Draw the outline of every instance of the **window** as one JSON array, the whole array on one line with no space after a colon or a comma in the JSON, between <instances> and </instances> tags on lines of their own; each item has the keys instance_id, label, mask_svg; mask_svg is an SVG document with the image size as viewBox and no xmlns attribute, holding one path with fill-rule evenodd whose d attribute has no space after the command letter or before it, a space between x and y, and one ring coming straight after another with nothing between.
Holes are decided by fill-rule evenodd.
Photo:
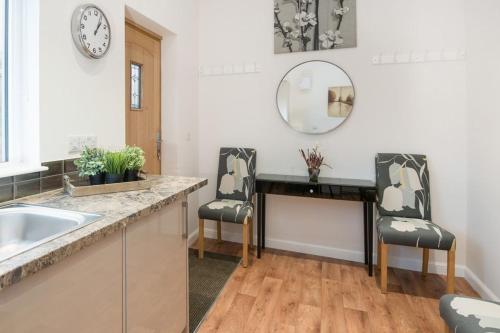
<instances>
[{"instance_id":1,"label":"window","mask_svg":"<svg viewBox=\"0 0 500 333\"><path fill-rule=\"evenodd\" d=\"M0 178L20 174L45 170L41 166L40 159L39 116L39 6L40 0L0 0L0 59L1 63L0 98L1 102L0 143L1 150L0 169Z\"/></svg>"},{"instance_id":2,"label":"window","mask_svg":"<svg viewBox=\"0 0 500 333\"><path fill-rule=\"evenodd\" d=\"M7 59L8 61L7 41L6 37L8 34L6 14L9 10L6 7L8 3L6 0L0 0L0 163L8 161L8 132L7 101L6 96L8 96L7 91L7 72L8 66Z\"/></svg>"},{"instance_id":3,"label":"window","mask_svg":"<svg viewBox=\"0 0 500 333\"><path fill-rule=\"evenodd\" d=\"M131 88L130 94L131 92L131 109L139 110L142 106L142 66L135 63L131 63L131 78L130 82Z\"/></svg>"}]
</instances>

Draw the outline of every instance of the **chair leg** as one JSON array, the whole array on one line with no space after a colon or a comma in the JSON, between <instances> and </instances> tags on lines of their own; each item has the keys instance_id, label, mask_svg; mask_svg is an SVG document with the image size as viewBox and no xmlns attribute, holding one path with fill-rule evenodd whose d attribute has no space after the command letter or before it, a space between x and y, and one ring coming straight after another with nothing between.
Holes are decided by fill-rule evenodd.
<instances>
[{"instance_id":1,"label":"chair leg","mask_svg":"<svg viewBox=\"0 0 500 333\"><path fill-rule=\"evenodd\" d=\"M222 221L221 223L221 221L217 221L217 241L218 243L222 243L221 226Z\"/></svg>"},{"instance_id":2,"label":"chair leg","mask_svg":"<svg viewBox=\"0 0 500 333\"><path fill-rule=\"evenodd\" d=\"M244 221L246 222L243 225L243 267L248 267L248 252L249 226L248 221Z\"/></svg>"},{"instance_id":3,"label":"chair leg","mask_svg":"<svg viewBox=\"0 0 500 333\"><path fill-rule=\"evenodd\" d=\"M447 260L447 293L449 294L453 294L455 290L455 243L454 241L452 248L448 251Z\"/></svg>"},{"instance_id":4,"label":"chair leg","mask_svg":"<svg viewBox=\"0 0 500 333\"><path fill-rule=\"evenodd\" d=\"M199 219L199 226L198 245L198 255L199 259L203 259L204 257L204 219Z\"/></svg>"},{"instance_id":5,"label":"chair leg","mask_svg":"<svg viewBox=\"0 0 500 333\"><path fill-rule=\"evenodd\" d=\"M422 269L422 276L425 277L428 273L429 254L429 249L424 248L423 251Z\"/></svg>"},{"instance_id":6,"label":"chair leg","mask_svg":"<svg viewBox=\"0 0 500 333\"><path fill-rule=\"evenodd\" d=\"M380 248L380 254L381 280L381 289L382 293L387 293L387 283L388 285L387 278L387 269L388 271L387 262L388 250L388 246L382 242L381 241Z\"/></svg>"},{"instance_id":7,"label":"chair leg","mask_svg":"<svg viewBox=\"0 0 500 333\"><path fill-rule=\"evenodd\" d=\"M254 222L253 224L253 219L249 219L249 247L252 248L253 248L254 242L253 228Z\"/></svg>"}]
</instances>

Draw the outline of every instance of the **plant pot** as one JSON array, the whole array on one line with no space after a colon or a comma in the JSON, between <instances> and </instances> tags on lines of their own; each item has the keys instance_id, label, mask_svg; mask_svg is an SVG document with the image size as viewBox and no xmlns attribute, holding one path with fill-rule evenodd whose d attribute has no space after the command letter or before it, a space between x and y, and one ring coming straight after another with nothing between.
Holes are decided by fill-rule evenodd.
<instances>
[{"instance_id":1,"label":"plant pot","mask_svg":"<svg viewBox=\"0 0 500 333\"><path fill-rule=\"evenodd\" d=\"M124 176L123 174L112 174L106 173L105 178L105 183L108 184L119 183L123 182Z\"/></svg>"},{"instance_id":2,"label":"plant pot","mask_svg":"<svg viewBox=\"0 0 500 333\"><path fill-rule=\"evenodd\" d=\"M105 173L100 173L95 175L89 176L89 179L90 185L100 185L105 183Z\"/></svg>"},{"instance_id":3,"label":"plant pot","mask_svg":"<svg viewBox=\"0 0 500 333\"><path fill-rule=\"evenodd\" d=\"M318 182L319 175L320 173L320 169L318 168L308 168L309 176L309 181L312 182Z\"/></svg>"},{"instance_id":4,"label":"plant pot","mask_svg":"<svg viewBox=\"0 0 500 333\"><path fill-rule=\"evenodd\" d=\"M125 182L136 181L139 179L139 170L127 170L125 171L124 180Z\"/></svg>"}]
</instances>

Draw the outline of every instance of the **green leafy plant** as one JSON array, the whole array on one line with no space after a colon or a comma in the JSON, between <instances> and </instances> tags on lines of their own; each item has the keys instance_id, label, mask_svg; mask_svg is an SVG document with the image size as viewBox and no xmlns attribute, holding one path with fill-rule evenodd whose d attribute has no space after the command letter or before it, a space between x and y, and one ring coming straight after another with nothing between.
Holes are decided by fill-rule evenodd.
<instances>
[{"instance_id":1,"label":"green leafy plant","mask_svg":"<svg viewBox=\"0 0 500 333\"><path fill-rule=\"evenodd\" d=\"M104 157L105 153L102 149L85 147L82 153L80 158L74 162L77 167L80 176L94 176L103 172L104 172Z\"/></svg>"},{"instance_id":2,"label":"green leafy plant","mask_svg":"<svg viewBox=\"0 0 500 333\"><path fill-rule=\"evenodd\" d=\"M145 163L145 159L144 152L140 147L132 146L128 146L123 150L123 154L124 154L126 159L127 169L133 171L137 171L141 170Z\"/></svg>"},{"instance_id":3,"label":"green leafy plant","mask_svg":"<svg viewBox=\"0 0 500 333\"><path fill-rule=\"evenodd\" d=\"M123 175L127 167L127 162L126 155L122 152L106 152L104 159L104 170L109 174L119 175Z\"/></svg>"}]
</instances>

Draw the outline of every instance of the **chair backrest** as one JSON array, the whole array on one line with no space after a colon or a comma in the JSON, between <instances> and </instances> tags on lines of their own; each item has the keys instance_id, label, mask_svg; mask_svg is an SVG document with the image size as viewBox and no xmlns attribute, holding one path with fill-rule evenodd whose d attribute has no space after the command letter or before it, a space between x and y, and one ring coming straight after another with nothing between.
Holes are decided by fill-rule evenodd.
<instances>
[{"instance_id":1,"label":"chair backrest","mask_svg":"<svg viewBox=\"0 0 500 333\"><path fill-rule=\"evenodd\" d=\"M249 148L220 148L216 199L228 199L246 201L251 201L252 197L255 192L256 166L256 150Z\"/></svg>"},{"instance_id":2,"label":"chair backrest","mask_svg":"<svg viewBox=\"0 0 500 333\"><path fill-rule=\"evenodd\" d=\"M427 159L425 155L407 154L397 154L381 153L376 155L376 177L378 201L378 207L380 215L393 216L431 220L430 185Z\"/></svg>"}]
</instances>

